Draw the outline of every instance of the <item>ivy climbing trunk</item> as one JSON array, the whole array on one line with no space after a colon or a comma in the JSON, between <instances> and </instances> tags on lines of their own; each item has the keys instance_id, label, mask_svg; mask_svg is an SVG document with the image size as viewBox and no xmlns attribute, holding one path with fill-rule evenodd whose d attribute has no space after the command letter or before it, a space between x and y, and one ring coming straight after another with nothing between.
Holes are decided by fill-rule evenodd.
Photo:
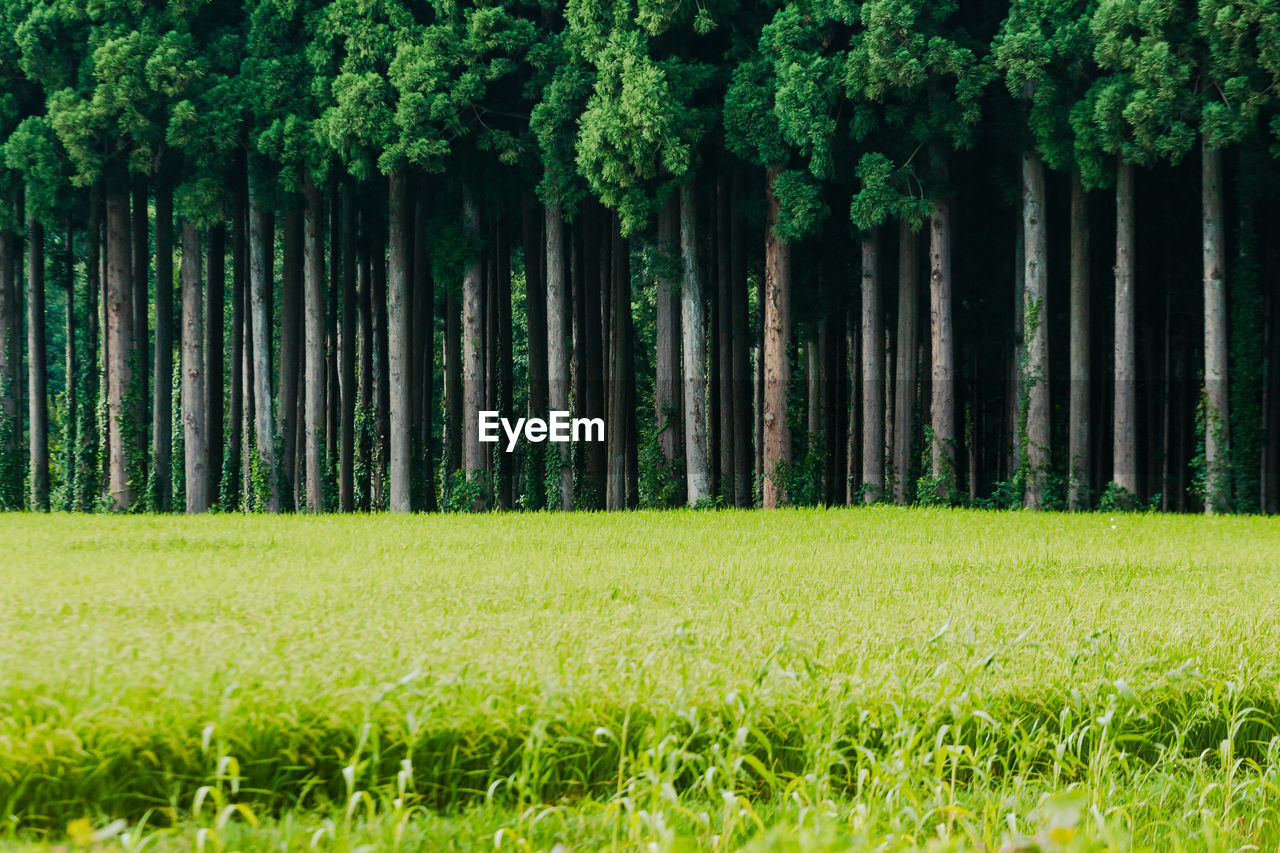
<instances>
[{"instance_id":1,"label":"ivy climbing trunk","mask_svg":"<svg viewBox=\"0 0 1280 853\"><path fill-rule=\"evenodd\" d=\"M1038 152L1028 151L1022 157L1023 220L1025 264L1023 313L1025 333L1024 386L1027 399L1027 453L1028 473L1024 495L1024 505L1038 509L1044 506L1050 473L1050 417L1047 253L1047 241L1044 163Z\"/></svg>"},{"instance_id":2,"label":"ivy climbing trunk","mask_svg":"<svg viewBox=\"0 0 1280 853\"><path fill-rule=\"evenodd\" d=\"M204 513L209 509L209 468L206 383L207 379L204 347L205 335L201 287L201 237L196 227L190 220L184 220L181 235L180 283L182 316L181 351L181 390L186 510L188 514Z\"/></svg>"},{"instance_id":3,"label":"ivy climbing trunk","mask_svg":"<svg viewBox=\"0 0 1280 853\"><path fill-rule=\"evenodd\" d=\"M1228 511L1230 507L1230 487L1229 456L1230 451L1227 310L1223 200L1223 168L1221 151L1209 145L1206 139L1202 147L1203 280L1204 294L1204 373L1206 408L1205 423L1206 478L1205 511L1209 514Z\"/></svg>"},{"instance_id":4,"label":"ivy climbing trunk","mask_svg":"<svg viewBox=\"0 0 1280 853\"><path fill-rule=\"evenodd\" d=\"M655 415L664 470L668 471L679 456L683 433L681 412L679 284L677 274L679 262L679 199L673 195L660 210L658 217L658 248L655 317L656 348L655 357Z\"/></svg>"},{"instance_id":5,"label":"ivy climbing trunk","mask_svg":"<svg viewBox=\"0 0 1280 853\"><path fill-rule=\"evenodd\" d=\"M680 230L682 282L681 297L682 344L684 386L683 391L686 463L687 504L694 507L712 495L707 446L706 398L707 388L707 374L702 277L698 259L696 190L690 182L680 187Z\"/></svg>"},{"instance_id":6,"label":"ivy climbing trunk","mask_svg":"<svg viewBox=\"0 0 1280 853\"><path fill-rule=\"evenodd\" d=\"M780 206L775 190L778 169L769 169L766 178L766 199L763 337L762 449L763 507L774 508L786 504L788 500L785 477L791 458L791 442L787 419L787 396L790 383L790 354L791 249L789 244L778 237Z\"/></svg>"}]
</instances>

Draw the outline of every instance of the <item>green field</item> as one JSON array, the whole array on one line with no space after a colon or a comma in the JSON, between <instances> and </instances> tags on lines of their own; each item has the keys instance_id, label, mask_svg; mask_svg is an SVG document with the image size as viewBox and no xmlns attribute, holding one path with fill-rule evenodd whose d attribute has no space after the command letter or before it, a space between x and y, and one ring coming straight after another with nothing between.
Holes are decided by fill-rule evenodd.
<instances>
[{"instance_id":1,"label":"green field","mask_svg":"<svg viewBox=\"0 0 1280 853\"><path fill-rule=\"evenodd\" d=\"M1280 522L1256 518L1076 515L887 509L813 511L324 518L219 516L192 518L0 515L0 844L37 848L47 843L108 849L381 849L900 850L1276 849L1280 830Z\"/></svg>"}]
</instances>

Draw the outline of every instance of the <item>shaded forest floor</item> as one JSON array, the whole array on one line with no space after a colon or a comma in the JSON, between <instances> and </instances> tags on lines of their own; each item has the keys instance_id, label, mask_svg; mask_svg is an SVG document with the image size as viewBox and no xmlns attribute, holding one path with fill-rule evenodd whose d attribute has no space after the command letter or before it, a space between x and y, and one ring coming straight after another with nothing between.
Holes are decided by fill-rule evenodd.
<instances>
[{"instance_id":1,"label":"shaded forest floor","mask_svg":"<svg viewBox=\"0 0 1280 853\"><path fill-rule=\"evenodd\" d=\"M928 850L1274 849L1280 838L1280 521L1259 518L883 509L394 517L139 517L0 515L0 846L194 850L365 849Z\"/></svg>"}]
</instances>

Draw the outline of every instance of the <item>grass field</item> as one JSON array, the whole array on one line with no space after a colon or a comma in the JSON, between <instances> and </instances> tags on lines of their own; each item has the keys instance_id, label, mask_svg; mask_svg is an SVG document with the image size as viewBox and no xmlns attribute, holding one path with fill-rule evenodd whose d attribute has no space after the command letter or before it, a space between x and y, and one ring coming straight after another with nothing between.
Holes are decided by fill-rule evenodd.
<instances>
[{"instance_id":1,"label":"grass field","mask_svg":"<svg viewBox=\"0 0 1280 853\"><path fill-rule=\"evenodd\" d=\"M108 518L0 516L0 845L203 850L496 849L785 850L1276 850L1280 840L1280 522L1262 519L883 510L333 518Z\"/></svg>"}]
</instances>

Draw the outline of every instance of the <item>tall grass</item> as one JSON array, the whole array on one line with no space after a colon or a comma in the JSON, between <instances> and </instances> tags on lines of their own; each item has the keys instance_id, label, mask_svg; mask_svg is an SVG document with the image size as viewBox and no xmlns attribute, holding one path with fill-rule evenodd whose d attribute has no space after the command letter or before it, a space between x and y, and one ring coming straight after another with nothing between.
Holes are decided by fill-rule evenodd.
<instances>
[{"instance_id":1,"label":"tall grass","mask_svg":"<svg viewBox=\"0 0 1280 853\"><path fill-rule=\"evenodd\" d=\"M213 849L390 846L548 849L560 842L645 849L844 849L852 848L1027 849L1233 849L1280 844L1280 598L1280 526L1268 519L994 513L879 508L842 511L329 518L133 518L0 516L0 674L0 838Z\"/></svg>"}]
</instances>

